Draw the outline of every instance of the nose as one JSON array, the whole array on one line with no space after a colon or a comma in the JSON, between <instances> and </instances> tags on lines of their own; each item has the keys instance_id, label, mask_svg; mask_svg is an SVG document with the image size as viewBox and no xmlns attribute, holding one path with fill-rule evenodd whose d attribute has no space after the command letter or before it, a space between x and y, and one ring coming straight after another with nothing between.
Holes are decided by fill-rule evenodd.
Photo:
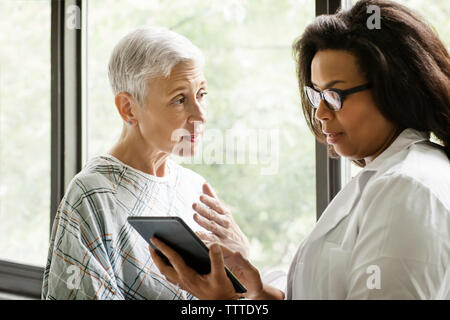
<instances>
[{"instance_id":1,"label":"nose","mask_svg":"<svg viewBox=\"0 0 450 320\"><path fill-rule=\"evenodd\" d=\"M190 115L188 119L188 122L192 124L195 122L199 122L204 123L206 122L206 107L205 102L199 102L196 98L192 106L192 110Z\"/></svg>"},{"instance_id":2,"label":"nose","mask_svg":"<svg viewBox=\"0 0 450 320\"><path fill-rule=\"evenodd\" d=\"M326 105L324 100L322 99L319 104L318 108L315 111L315 118L321 122L329 120L333 117L334 117L334 111L330 110Z\"/></svg>"}]
</instances>

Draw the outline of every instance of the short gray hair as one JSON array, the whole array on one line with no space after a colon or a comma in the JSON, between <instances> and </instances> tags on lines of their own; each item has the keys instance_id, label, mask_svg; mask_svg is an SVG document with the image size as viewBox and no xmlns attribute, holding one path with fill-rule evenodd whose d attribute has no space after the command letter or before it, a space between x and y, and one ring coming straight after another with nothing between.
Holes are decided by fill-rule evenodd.
<instances>
[{"instance_id":1,"label":"short gray hair","mask_svg":"<svg viewBox=\"0 0 450 320\"><path fill-rule=\"evenodd\" d=\"M110 58L108 69L108 76L114 95L116 95L120 92L127 92L135 98L140 106L144 106L148 93L149 80L158 77L169 77L173 67L180 62L187 61L192 61L200 64L203 68L204 62L204 57L202 52L185 37L177 33L166 28L158 27L144 27L136 30L128 34L121 39L115 47Z\"/></svg>"}]
</instances>

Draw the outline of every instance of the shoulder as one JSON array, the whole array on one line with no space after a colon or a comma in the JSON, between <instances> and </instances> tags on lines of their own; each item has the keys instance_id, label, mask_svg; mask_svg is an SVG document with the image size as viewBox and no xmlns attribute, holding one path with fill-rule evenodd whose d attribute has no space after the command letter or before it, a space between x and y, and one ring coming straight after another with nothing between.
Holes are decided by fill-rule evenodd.
<instances>
[{"instance_id":1,"label":"shoulder","mask_svg":"<svg viewBox=\"0 0 450 320\"><path fill-rule=\"evenodd\" d=\"M389 175L383 175L374 179L367 186L362 195L357 211L357 232L359 241L364 244L361 249L366 250L371 257L378 256L403 258L418 261L430 261L434 263L442 262L444 257L448 257L450 245L450 208L448 197L442 197L432 188L418 180L416 176L398 171Z\"/></svg>"},{"instance_id":2,"label":"shoulder","mask_svg":"<svg viewBox=\"0 0 450 320\"><path fill-rule=\"evenodd\" d=\"M360 213L358 218L360 227L365 232L371 230L375 233L389 237L389 243L403 241L408 246L414 243L427 243L432 239L448 239L450 232L450 214L449 187L450 179L440 181L447 173L442 172L441 179L438 173L434 172L431 167L420 168L420 166L408 160L402 163L398 168L374 177L368 184L361 196L358 213Z\"/></svg>"},{"instance_id":3,"label":"shoulder","mask_svg":"<svg viewBox=\"0 0 450 320\"><path fill-rule=\"evenodd\" d=\"M110 187L114 189L123 175L125 170L124 166L120 163L109 157L105 156L98 156L89 160L84 167L76 176L79 180L85 182L88 186L97 187Z\"/></svg>"},{"instance_id":4,"label":"shoulder","mask_svg":"<svg viewBox=\"0 0 450 320\"><path fill-rule=\"evenodd\" d=\"M410 216L414 214L423 214L435 212L446 215L448 220L450 217L450 200L448 196L450 189L449 180L445 181L440 181L437 177L433 180L429 176L427 180L418 179L418 174L412 174L409 172L398 171L387 173L376 177L368 183L362 195L361 201L365 210L371 209L387 214L394 212L398 215L405 214Z\"/></svg>"},{"instance_id":5,"label":"shoulder","mask_svg":"<svg viewBox=\"0 0 450 320\"><path fill-rule=\"evenodd\" d=\"M361 211L363 220L370 220L374 223L385 221L397 222L400 228L406 226L405 221L419 221L422 225L433 226L437 223L444 224L441 226L450 226L450 169L449 160L443 151L429 143L419 143L410 146L398 161L388 169L376 173L368 183L361 196ZM447 235L450 230L446 230Z\"/></svg>"},{"instance_id":6,"label":"shoulder","mask_svg":"<svg viewBox=\"0 0 450 320\"><path fill-rule=\"evenodd\" d=\"M115 175L114 171L118 169L97 158L95 158L90 160L80 172L76 174L67 187L64 197L61 202L61 206L69 206L72 210L82 206L99 207L99 206L103 207L106 205L112 206L117 190L115 180Z\"/></svg>"},{"instance_id":7,"label":"shoulder","mask_svg":"<svg viewBox=\"0 0 450 320\"><path fill-rule=\"evenodd\" d=\"M425 199L441 203L448 210L450 210L450 199L448 196L450 193L450 164L449 160L443 151L429 143L413 144L407 151L402 159L394 165L380 174L376 174L374 178L367 186L367 193L372 195L377 194L383 194L387 201L404 201L408 200L411 203L421 202Z\"/></svg>"},{"instance_id":8,"label":"shoulder","mask_svg":"<svg viewBox=\"0 0 450 320\"><path fill-rule=\"evenodd\" d=\"M86 170L86 171L82 170L74 177L69 186L68 190L77 190L81 192L91 194L95 193L116 194L116 184L112 177L107 177L103 174L99 172Z\"/></svg>"},{"instance_id":9,"label":"shoulder","mask_svg":"<svg viewBox=\"0 0 450 320\"><path fill-rule=\"evenodd\" d=\"M419 212L423 210L430 212L434 210L444 211L450 214L450 205L448 197L444 196L440 190L436 190L436 188L432 187L410 175L401 173L394 173L396 174L384 175L377 177L368 184L362 195L361 201L365 206L365 208L376 208L380 211L390 212L401 209L398 213L403 212Z\"/></svg>"},{"instance_id":10,"label":"shoulder","mask_svg":"<svg viewBox=\"0 0 450 320\"><path fill-rule=\"evenodd\" d=\"M447 197L450 193L450 162L443 150L433 143L427 142L412 145L409 149L403 161L402 160L395 171L399 174L409 177L414 180L421 182L422 185L438 195L442 190Z\"/></svg>"}]
</instances>

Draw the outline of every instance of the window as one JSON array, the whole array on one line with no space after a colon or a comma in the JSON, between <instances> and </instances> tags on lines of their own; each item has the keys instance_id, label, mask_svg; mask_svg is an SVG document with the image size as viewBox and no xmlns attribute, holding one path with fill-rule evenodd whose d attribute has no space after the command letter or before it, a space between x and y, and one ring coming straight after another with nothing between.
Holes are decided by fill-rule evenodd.
<instances>
[{"instance_id":1,"label":"window","mask_svg":"<svg viewBox=\"0 0 450 320\"><path fill-rule=\"evenodd\" d=\"M0 59L0 220L0 259L37 266L44 266L47 257L50 219L50 66L50 1L0 1L0 44L1 48Z\"/></svg>"},{"instance_id":2,"label":"window","mask_svg":"<svg viewBox=\"0 0 450 320\"><path fill-rule=\"evenodd\" d=\"M299 243L312 228L315 221L315 162L314 139L304 121L298 96L298 89L291 47L294 40L314 17L314 8L309 1L265 1L263 5L258 1L132 1L89 1L88 16L88 158L107 151L119 137L123 125L114 103L114 99L107 77L107 64L114 45L125 34L142 25L164 26L184 35L203 50L206 58L205 75L208 81L208 122L202 146L203 156L192 159L175 159L207 179L222 199L230 206L237 221L251 242L252 261L264 272L273 269L287 270ZM212 148L220 153L208 157Z\"/></svg>"},{"instance_id":3,"label":"window","mask_svg":"<svg viewBox=\"0 0 450 320\"><path fill-rule=\"evenodd\" d=\"M222 141L223 151L218 158L201 158L199 162L175 159L204 176L233 211L237 221L252 242L252 261L264 274L274 268L286 271L299 243L314 225L316 214L338 189L339 172L349 179L358 169L346 161L330 163L322 149L318 149L311 134L305 125L299 102L291 44L316 14L334 9L340 0L230 0L226 1L180 0L173 1L111 0L12 0L0 2L0 65L0 290L36 297L40 296L42 276L48 250L49 228L61 196L67 184L81 167L82 161L107 151L119 136L122 124L113 102L113 97L107 78L107 64L111 50L121 36L137 27L144 25L166 26L186 36L204 52L207 60L205 74L209 83L209 109L207 130L204 137L203 151L209 150ZM450 50L450 32L448 16L450 4L447 0L398 0L423 15L430 22ZM81 9L81 32L66 29L65 19L74 14L73 5ZM241 147L236 148L225 143L228 135ZM341 0L350 6L353 0ZM83 112L87 106L87 118Z\"/></svg>"}]
</instances>

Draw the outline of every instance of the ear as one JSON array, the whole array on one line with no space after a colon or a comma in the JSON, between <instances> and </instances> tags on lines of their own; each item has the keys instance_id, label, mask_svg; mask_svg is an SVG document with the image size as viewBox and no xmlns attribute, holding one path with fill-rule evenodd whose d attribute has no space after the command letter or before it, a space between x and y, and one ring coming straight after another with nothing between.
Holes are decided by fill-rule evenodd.
<instances>
[{"instance_id":1,"label":"ear","mask_svg":"<svg viewBox=\"0 0 450 320\"><path fill-rule=\"evenodd\" d=\"M120 92L116 95L115 100L115 104L122 119L127 123L128 123L132 122L133 124L137 122L136 114L135 113L135 109L137 106L137 104L134 98L127 92Z\"/></svg>"}]
</instances>

